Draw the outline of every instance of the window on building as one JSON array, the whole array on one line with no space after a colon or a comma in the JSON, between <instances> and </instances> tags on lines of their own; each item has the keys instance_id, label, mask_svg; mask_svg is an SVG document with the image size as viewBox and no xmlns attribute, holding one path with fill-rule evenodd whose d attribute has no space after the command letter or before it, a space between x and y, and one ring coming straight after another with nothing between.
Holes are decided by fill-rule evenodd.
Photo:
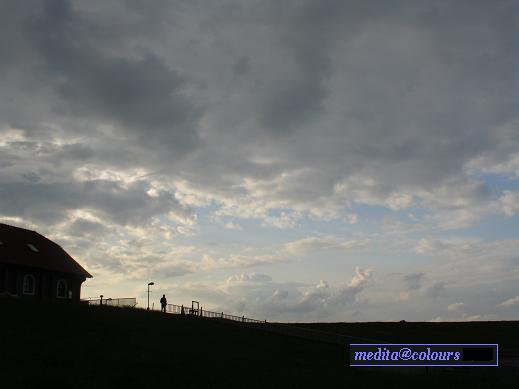
<instances>
[{"instance_id":1,"label":"window on building","mask_svg":"<svg viewBox=\"0 0 519 389\"><path fill-rule=\"evenodd\" d=\"M35 278L32 274L28 274L24 276L23 283L23 294L26 295L34 295L35 293Z\"/></svg>"},{"instance_id":2,"label":"window on building","mask_svg":"<svg viewBox=\"0 0 519 389\"><path fill-rule=\"evenodd\" d=\"M61 279L59 281L58 279L57 286L56 297L59 298L65 298L66 296L66 284L65 280Z\"/></svg>"},{"instance_id":3,"label":"window on building","mask_svg":"<svg viewBox=\"0 0 519 389\"><path fill-rule=\"evenodd\" d=\"M34 252L39 252L38 248L36 248L33 244L29 243L27 243L27 246Z\"/></svg>"}]
</instances>

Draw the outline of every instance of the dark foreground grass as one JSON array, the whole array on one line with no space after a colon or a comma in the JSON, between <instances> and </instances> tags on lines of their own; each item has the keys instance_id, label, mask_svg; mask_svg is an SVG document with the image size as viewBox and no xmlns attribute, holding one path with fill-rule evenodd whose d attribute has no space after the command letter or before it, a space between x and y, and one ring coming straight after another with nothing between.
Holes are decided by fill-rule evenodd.
<instances>
[{"instance_id":1,"label":"dark foreground grass","mask_svg":"<svg viewBox=\"0 0 519 389\"><path fill-rule=\"evenodd\" d=\"M425 374L425 369L411 370L406 373L402 370L349 368L344 348L266 332L243 325L208 319L177 316L139 310L57 304L36 304L22 301L0 300L0 388L182 388L186 387L245 388L307 387L392 388L417 387L421 388L508 387L519 387L518 371L490 368L469 369L461 368L453 373ZM374 337L367 326L364 332L359 329L358 335Z\"/></svg>"},{"instance_id":2,"label":"dark foreground grass","mask_svg":"<svg viewBox=\"0 0 519 389\"><path fill-rule=\"evenodd\" d=\"M297 326L345 335L378 339L394 343L482 343L499 344L500 354L519 356L519 321L489 321L487 322L445 322L441 323L421 322L378 322L356 323L306 323L294 324Z\"/></svg>"}]
</instances>

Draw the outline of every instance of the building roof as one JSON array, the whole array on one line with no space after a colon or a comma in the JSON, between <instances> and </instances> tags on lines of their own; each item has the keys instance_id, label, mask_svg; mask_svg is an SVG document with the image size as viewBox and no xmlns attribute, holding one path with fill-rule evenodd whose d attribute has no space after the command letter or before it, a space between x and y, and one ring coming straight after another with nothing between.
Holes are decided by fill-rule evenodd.
<instances>
[{"instance_id":1,"label":"building roof","mask_svg":"<svg viewBox=\"0 0 519 389\"><path fill-rule=\"evenodd\" d=\"M0 223L0 263L4 263L20 265L82 276L88 278L93 277L66 252L62 247L38 233L34 231Z\"/></svg>"}]
</instances>

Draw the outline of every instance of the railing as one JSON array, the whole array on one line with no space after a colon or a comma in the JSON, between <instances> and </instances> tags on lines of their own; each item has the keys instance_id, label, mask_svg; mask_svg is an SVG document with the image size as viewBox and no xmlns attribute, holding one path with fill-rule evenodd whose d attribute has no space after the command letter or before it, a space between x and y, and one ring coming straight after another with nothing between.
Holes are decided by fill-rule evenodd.
<instances>
[{"instance_id":1,"label":"railing","mask_svg":"<svg viewBox=\"0 0 519 389\"><path fill-rule=\"evenodd\" d=\"M289 336L327 343L343 345L361 341L365 343L377 342L377 340L356 337L352 337L336 333L312 329L299 326L282 323L269 323L265 320L259 320L248 318L244 316L230 315L223 312L215 312L206 310L200 308L171 304L167 304L166 309L167 313L182 315L187 315L218 319L223 319L245 323L261 324L261 326L253 326L256 328L271 332ZM124 298L90 299L81 300L90 305L103 305L121 307L135 307L137 304L136 298Z\"/></svg>"},{"instance_id":2,"label":"railing","mask_svg":"<svg viewBox=\"0 0 519 389\"><path fill-rule=\"evenodd\" d=\"M136 298L109 298L105 299L96 299L82 300L85 301L90 305L101 305L121 307L135 307L137 304Z\"/></svg>"},{"instance_id":3,"label":"railing","mask_svg":"<svg viewBox=\"0 0 519 389\"><path fill-rule=\"evenodd\" d=\"M270 322L247 318L243 316L230 315L222 312L218 312L208 311L187 306L180 306L173 304L168 304L166 308L167 313L198 316L210 318L231 320L236 322L253 323L255 328L270 332L288 336L326 343L341 345L358 342L362 340L368 343L373 340L346 336L341 334L317 330L281 323L270 323Z\"/></svg>"},{"instance_id":4,"label":"railing","mask_svg":"<svg viewBox=\"0 0 519 389\"><path fill-rule=\"evenodd\" d=\"M223 312L218 312L208 311L201 308L200 309L196 309L188 307L180 306L173 304L167 304L166 312L174 314L181 314L198 316L202 317L224 319L248 323L266 323L266 321L259 320L248 318L244 316L239 316L227 314Z\"/></svg>"}]
</instances>

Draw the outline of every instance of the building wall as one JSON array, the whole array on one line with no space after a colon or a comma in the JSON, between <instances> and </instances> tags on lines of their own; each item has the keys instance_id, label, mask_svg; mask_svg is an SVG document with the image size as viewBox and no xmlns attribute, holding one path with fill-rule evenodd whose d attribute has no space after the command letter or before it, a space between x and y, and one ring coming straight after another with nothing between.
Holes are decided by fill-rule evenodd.
<instances>
[{"instance_id":1,"label":"building wall","mask_svg":"<svg viewBox=\"0 0 519 389\"><path fill-rule=\"evenodd\" d=\"M78 302L80 298L81 285L85 280L85 278L74 275L47 271L39 269L20 267L8 264L0 264L0 295L7 296L15 296L26 299L35 299L57 301L71 301ZM24 278L28 274L34 276L34 295L28 294L24 294L23 287ZM58 283L61 279L65 282L64 297L60 298L57 294L58 290Z\"/></svg>"}]
</instances>

